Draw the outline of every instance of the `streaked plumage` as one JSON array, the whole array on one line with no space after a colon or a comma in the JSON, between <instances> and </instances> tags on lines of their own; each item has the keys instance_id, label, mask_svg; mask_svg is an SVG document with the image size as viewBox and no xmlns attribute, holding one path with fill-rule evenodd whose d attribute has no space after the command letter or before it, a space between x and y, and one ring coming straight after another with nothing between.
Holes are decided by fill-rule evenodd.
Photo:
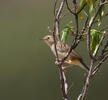
<instances>
[{"instance_id":1,"label":"streaked plumage","mask_svg":"<svg viewBox=\"0 0 108 100\"><path fill-rule=\"evenodd\" d=\"M73 49L69 56L66 60L65 63L66 63L70 65L77 65L85 69L89 70L89 69L86 65L86 63L85 65L82 59L78 54L79 53L76 53ZM56 46L58 54L59 59L60 59L64 58L66 54L67 54L70 49L70 47L66 44L65 44L60 41L59 42L56 38ZM47 35L41 40L44 40L48 45L51 49L51 51L52 51L54 55L56 55L55 50L53 36L51 35Z\"/></svg>"}]
</instances>

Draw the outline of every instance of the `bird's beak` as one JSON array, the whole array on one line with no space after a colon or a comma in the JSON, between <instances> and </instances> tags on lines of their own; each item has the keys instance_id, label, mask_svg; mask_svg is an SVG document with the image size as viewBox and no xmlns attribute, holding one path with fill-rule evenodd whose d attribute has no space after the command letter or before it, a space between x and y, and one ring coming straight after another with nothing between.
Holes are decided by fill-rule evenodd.
<instances>
[{"instance_id":1,"label":"bird's beak","mask_svg":"<svg viewBox=\"0 0 108 100\"><path fill-rule=\"evenodd\" d=\"M41 38L43 39L39 39L42 40L48 40L44 38Z\"/></svg>"},{"instance_id":2,"label":"bird's beak","mask_svg":"<svg viewBox=\"0 0 108 100\"><path fill-rule=\"evenodd\" d=\"M42 37L40 40L44 40Z\"/></svg>"}]
</instances>

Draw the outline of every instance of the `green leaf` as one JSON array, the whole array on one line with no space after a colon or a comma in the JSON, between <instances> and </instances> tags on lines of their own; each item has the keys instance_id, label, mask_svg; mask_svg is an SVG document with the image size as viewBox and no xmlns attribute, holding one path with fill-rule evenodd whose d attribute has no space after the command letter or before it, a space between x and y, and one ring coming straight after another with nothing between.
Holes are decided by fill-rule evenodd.
<instances>
[{"instance_id":1,"label":"green leaf","mask_svg":"<svg viewBox=\"0 0 108 100\"><path fill-rule=\"evenodd\" d=\"M80 1L79 10L83 7L86 2L88 4L84 7L85 8L81 11L84 11L84 13L87 17L88 15L89 23L90 24L92 19L94 16L96 12L96 0L82 0ZM79 13L79 17L83 18L82 17L82 12L81 13L80 15Z\"/></svg>"},{"instance_id":2,"label":"green leaf","mask_svg":"<svg viewBox=\"0 0 108 100\"><path fill-rule=\"evenodd\" d=\"M95 51L97 46L98 46L100 39L101 34L102 34L104 33L97 30L93 29L91 31L91 51L93 55L95 55Z\"/></svg>"},{"instance_id":3,"label":"green leaf","mask_svg":"<svg viewBox=\"0 0 108 100\"><path fill-rule=\"evenodd\" d=\"M64 44L65 43L67 39L67 37L69 33L70 27L68 26L66 26L62 31L60 34L61 40Z\"/></svg>"}]
</instances>

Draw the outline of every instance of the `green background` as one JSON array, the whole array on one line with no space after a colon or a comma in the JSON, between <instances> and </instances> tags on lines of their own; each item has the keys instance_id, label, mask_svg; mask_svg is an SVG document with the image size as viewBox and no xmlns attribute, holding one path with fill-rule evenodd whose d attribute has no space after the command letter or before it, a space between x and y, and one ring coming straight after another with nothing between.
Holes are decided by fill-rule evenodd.
<instances>
[{"instance_id":1,"label":"green background","mask_svg":"<svg viewBox=\"0 0 108 100\"><path fill-rule=\"evenodd\" d=\"M50 50L46 45L46 44L39 40L44 36L44 35L48 33L47 26L52 26L53 22L53 0L0 0L0 100L62 100L61 95L61 93L59 81L59 75L57 67L54 63L55 59ZM89 89L88 96L88 100L102 100L106 100L108 97L108 66L107 61L103 66L100 71L92 81ZM68 81L69 85L73 84L72 85L72 87L69 93L69 98L71 98L71 100L76 100L76 98L80 92L82 88L84 82L85 76L85 71L78 67L72 67L74 68L70 68L66 74ZM88 62L86 53L86 48L82 43L77 49L77 50L87 63ZM66 19L67 23L70 19Z\"/></svg>"}]
</instances>

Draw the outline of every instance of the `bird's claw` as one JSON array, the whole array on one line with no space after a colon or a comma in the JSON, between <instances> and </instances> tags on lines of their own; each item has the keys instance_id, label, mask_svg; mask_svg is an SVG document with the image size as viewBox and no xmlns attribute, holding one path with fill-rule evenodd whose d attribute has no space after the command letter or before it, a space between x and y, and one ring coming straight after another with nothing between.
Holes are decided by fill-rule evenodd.
<instances>
[{"instance_id":1,"label":"bird's claw","mask_svg":"<svg viewBox=\"0 0 108 100\"><path fill-rule=\"evenodd\" d=\"M55 61L56 66L57 65L61 65L62 63L60 59L59 59Z\"/></svg>"},{"instance_id":2,"label":"bird's claw","mask_svg":"<svg viewBox=\"0 0 108 100\"><path fill-rule=\"evenodd\" d=\"M65 70L67 67L62 67L62 71L64 72L68 72Z\"/></svg>"}]
</instances>

